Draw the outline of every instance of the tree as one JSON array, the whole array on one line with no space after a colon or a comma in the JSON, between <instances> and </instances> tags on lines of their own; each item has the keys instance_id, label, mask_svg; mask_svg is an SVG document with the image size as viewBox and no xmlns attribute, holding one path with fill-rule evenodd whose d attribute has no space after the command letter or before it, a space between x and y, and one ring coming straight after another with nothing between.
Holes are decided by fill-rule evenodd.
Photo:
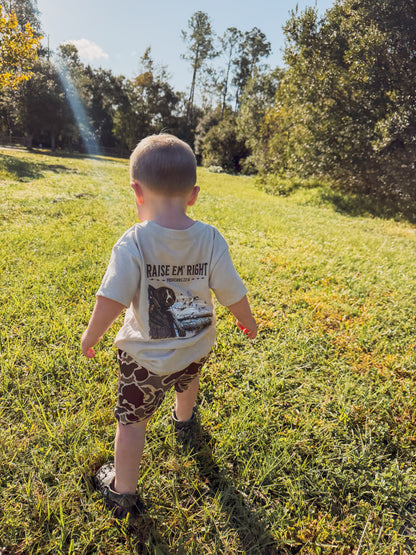
<instances>
[{"instance_id":1,"label":"tree","mask_svg":"<svg viewBox=\"0 0 416 555\"><path fill-rule=\"evenodd\" d=\"M236 88L236 109L239 108L241 95L249 79L253 77L256 71L258 72L262 69L259 63L261 59L270 55L271 51L271 44L266 38L265 34L255 27L250 31L245 32L243 40L239 44L239 56L233 60L234 68L234 74L233 83Z\"/></svg>"},{"instance_id":2,"label":"tree","mask_svg":"<svg viewBox=\"0 0 416 555\"><path fill-rule=\"evenodd\" d=\"M153 133L157 133L165 129L173 133L177 131L179 122L178 109L180 102L180 96L174 92L169 83L166 67L156 65L152 57L150 47L148 47L141 59L141 71L135 79L127 82L125 90L126 100L117 110L115 121L115 135L130 148L134 147L140 138Z\"/></svg>"},{"instance_id":3,"label":"tree","mask_svg":"<svg viewBox=\"0 0 416 555\"><path fill-rule=\"evenodd\" d=\"M151 50L149 46L141 59L142 68L142 72L135 80L135 87L139 97L145 105L151 119L151 125L154 131L157 132L164 128L171 128L176 126L175 119L175 115L179 102L179 96L173 90L169 83L169 75L165 66L159 66L155 64L151 56Z\"/></svg>"},{"instance_id":4,"label":"tree","mask_svg":"<svg viewBox=\"0 0 416 555\"><path fill-rule=\"evenodd\" d=\"M88 112L88 106L92 99L88 87L91 85L90 80L90 76L87 70L80 60L77 48L71 44L64 44L60 46L59 53L58 62L56 66L61 84L64 90L67 101L71 108L79 133L78 140L80 148L90 153L95 153L99 152L99 147L98 140L94 131L90 115Z\"/></svg>"},{"instance_id":5,"label":"tree","mask_svg":"<svg viewBox=\"0 0 416 555\"><path fill-rule=\"evenodd\" d=\"M316 10L310 8L299 14L294 12L284 28L287 40L285 59L288 67L278 91L272 119L277 138L271 153L276 170L311 175L328 176L343 186L369 194L387 195L401 202L416 197L416 89L416 66L414 62L416 54L416 13L411 2L404 0L344 0L335 4L319 22Z\"/></svg>"},{"instance_id":6,"label":"tree","mask_svg":"<svg viewBox=\"0 0 416 555\"><path fill-rule=\"evenodd\" d=\"M50 61L40 58L36 63L33 69L33 77L18 90L15 96L14 111L15 109L14 120L15 124L20 127L27 137L27 145L31 148L33 139L38 143L50 146L53 150L56 148L58 136L74 129L73 118L55 67Z\"/></svg>"},{"instance_id":7,"label":"tree","mask_svg":"<svg viewBox=\"0 0 416 555\"><path fill-rule=\"evenodd\" d=\"M197 11L191 17L188 22L189 33L182 30L182 37L188 48L188 52L181 57L191 62L192 74L192 78L188 102L188 114L192 111L194 103L195 91L198 73L207 61L217 56L219 54L215 51L213 42L214 36L211 26L210 20L207 14L201 11Z\"/></svg>"},{"instance_id":8,"label":"tree","mask_svg":"<svg viewBox=\"0 0 416 555\"><path fill-rule=\"evenodd\" d=\"M59 45L58 58L58 63L64 63L66 67L71 73L71 77L75 79L78 76L83 72L84 67L80 59L79 53L77 48L74 44L68 43L63 43Z\"/></svg>"},{"instance_id":9,"label":"tree","mask_svg":"<svg viewBox=\"0 0 416 555\"><path fill-rule=\"evenodd\" d=\"M221 115L223 115L225 110L228 94L229 82L230 74L233 62L235 63L234 58L235 53L243 36L241 32L236 27L231 27L226 29L225 33L220 39L221 50L226 55L226 64L222 86L222 100Z\"/></svg>"},{"instance_id":10,"label":"tree","mask_svg":"<svg viewBox=\"0 0 416 555\"><path fill-rule=\"evenodd\" d=\"M20 30L24 30L25 23L29 23L35 36L39 37L42 33L40 21L40 15L37 6L37 0L3 0L2 3L5 11L9 14L13 12L16 14Z\"/></svg>"},{"instance_id":11,"label":"tree","mask_svg":"<svg viewBox=\"0 0 416 555\"><path fill-rule=\"evenodd\" d=\"M217 166L228 172L239 172L242 168L241 164L248 154L244 139L238 137L236 121L235 115L228 108L218 123L210 128L202 140L202 161L204 166ZM216 111L220 116L220 107Z\"/></svg>"},{"instance_id":12,"label":"tree","mask_svg":"<svg viewBox=\"0 0 416 555\"><path fill-rule=\"evenodd\" d=\"M254 76L248 81L241 99L240 109L236 120L238 132L238 139L244 140L249 155L243 165L246 172L257 170L263 172L269 169L268 159L269 157L269 145L274 133L274 129L269 125L268 116L272 110L275 102L275 97L283 72L276 68L274 71L262 73L255 72Z\"/></svg>"},{"instance_id":13,"label":"tree","mask_svg":"<svg viewBox=\"0 0 416 555\"><path fill-rule=\"evenodd\" d=\"M89 117L92 130L100 145L107 147L112 147L116 146L116 140L114 132L114 120L115 114L119 106L125 103L124 78L115 76L110 70L98 69L92 69L91 66L87 66L84 71L82 90L82 94L86 110Z\"/></svg>"},{"instance_id":14,"label":"tree","mask_svg":"<svg viewBox=\"0 0 416 555\"><path fill-rule=\"evenodd\" d=\"M198 161L202 160L203 145L205 137L211 128L217 126L222 119L222 115L221 111L219 107L215 109L209 109L205 110L203 114L199 119L195 132L194 150L197 157Z\"/></svg>"},{"instance_id":15,"label":"tree","mask_svg":"<svg viewBox=\"0 0 416 555\"><path fill-rule=\"evenodd\" d=\"M40 37L35 36L30 23L24 23L23 30L19 27L19 23L15 12L7 13L0 3L0 90L9 87L15 89L23 82L28 80L33 75L32 70L34 64L37 58L37 52L40 42Z\"/></svg>"},{"instance_id":16,"label":"tree","mask_svg":"<svg viewBox=\"0 0 416 555\"><path fill-rule=\"evenodd\" d=\"M108 147L120 146L125 149L125 141L116 136L116 129L120 120L119 110L129 112L128 86L124 77L114 75L111 71L100 68L94 69L90 66L85 66L81 62L77 48L71 44L64 44L60 46L59 63L61 77L67 96L72 102L72 107L77 115L77 121L85 146L91 150L97 149L101 146Z\"/></svg>"}]
</instances>

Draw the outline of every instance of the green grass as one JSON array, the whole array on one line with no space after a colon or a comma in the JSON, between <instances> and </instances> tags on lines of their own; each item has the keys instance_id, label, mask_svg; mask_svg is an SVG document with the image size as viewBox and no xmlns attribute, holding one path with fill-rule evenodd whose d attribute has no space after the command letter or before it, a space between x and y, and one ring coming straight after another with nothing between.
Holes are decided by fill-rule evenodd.
<instances>
[{"instance_id":1,"label":"green grass","mask_svg":"<svg viewBox=\"0 0 416 555\"><path fill-rule=\"evenodd\" d=\"M356 216L390 218L395 220L416 223L416 202L408 197L392 192L380 191L378 195L366 193L358 189L357 191L348 190L339 185L314 178L305 179L293 177L285 178L274 174L266 175L256 176L255 181L258 188L273 195L292 196L292 200L306 202L311 205L321 206L325 205L330 206L340 213Z\"/></svg>"},{"instance_id":2,"label":"green grass","mask_svg":"<svg viewBox=\"0 0 416 555\"><path fill-rule=\"evenodd\" d=\"M1 393L0 410L0 545L10 554L124 554L128 553L257 554L375 554L414 553L416 549L416 454L415 367L416 227L391 220L348 215L299 191L287 197L274 197L256 189L253 179L200 172L201 194L190 215L216 225L227 239L237 268L248 285L250 298L261 329L253 344L237 330L229 313L218 305L218 339L202 379L200 406L204 444L194 457L178 451L169 424L170 394L150 424L139 483L148 509L132 533L108 516L90 478L112 452L115 423L112 414L118 372L112 342L120 320L100 345L94 361L82 358L78 345L115 239L136 220L126 161L4 151L0 156Z\"/></svg>"}]
</instances>

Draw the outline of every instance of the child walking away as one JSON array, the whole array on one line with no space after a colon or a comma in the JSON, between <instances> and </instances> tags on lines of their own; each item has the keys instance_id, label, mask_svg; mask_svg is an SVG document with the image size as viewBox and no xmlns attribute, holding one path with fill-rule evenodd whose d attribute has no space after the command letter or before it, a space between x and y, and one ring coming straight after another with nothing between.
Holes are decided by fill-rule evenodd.
<instances>
[{"instance_id":1,"label":"child walking away","mask_svg":"<svg viewBox=\"0 0 416 555\"><path fill-rule=\"evenodd\" d=\"M114 463L105 463L96 476L97 486L117 518L136 517L142 506L137 490L139 466L143 451L147 424L170 388L174 386L176 394L172 420L178 439L183 439L194 429L200 370L215 341L215 318L210 289L221 304L228 307L237 320L237 325L253 340L258 330L246 296L247 290L232 264L226 241L214 227L191 219L186 212L197 200L199 188L196 184L196 161L192 148L172 135L164 134L146 137L137 146L130 158L130 176L140 222L127 231L114 246L108 267L98 291L92 316L81 340L82 353L90 358L95 356L94 347L125 308L125 322L116 337L115 344L118 350L119 375L117 403L114 412L117 422Z\"/></svg>"}]
</instances>

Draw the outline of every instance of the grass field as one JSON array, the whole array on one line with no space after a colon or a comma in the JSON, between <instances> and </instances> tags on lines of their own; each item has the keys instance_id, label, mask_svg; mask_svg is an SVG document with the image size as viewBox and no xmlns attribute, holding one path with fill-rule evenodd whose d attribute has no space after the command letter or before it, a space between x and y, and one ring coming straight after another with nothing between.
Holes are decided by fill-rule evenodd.
<instances>
[{"instance_id":1,"label":"grass field","mask_svg":"<svg viewBox=\"0 0 416 555\"><path fill-rule=\"evenodd\" d=\"M170 426L171 393L151 423L139 480L147 510L133 532L107 515L90 479L98 467L111 456L115 424L112 413L117 375L113 340L119 321L100 345L95 360L83 359L78 346L115 239L136 220L126 161L6 151L0 152L1 393L0 416L0 552L4 554L269 554L396 554L416 552L416 446L415 375L416 227L402 222L342 214L313 196L313 191L297 191L285 197L273 197L255 188L253 179L200 172L201 194L190 215L216 225L228 240L235 264L246 283L261 332L254 343L244 338L225 309L218 307L218 341L203 374L200 398L203 444L193 457L178 450Z\"/></svg>"}]
</instances>

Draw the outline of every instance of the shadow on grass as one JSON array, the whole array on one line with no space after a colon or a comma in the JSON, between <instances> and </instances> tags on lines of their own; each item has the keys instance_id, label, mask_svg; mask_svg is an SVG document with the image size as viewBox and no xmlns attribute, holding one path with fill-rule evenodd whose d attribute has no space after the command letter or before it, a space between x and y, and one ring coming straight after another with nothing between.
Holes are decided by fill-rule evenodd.
<instances>
[{"instance_id":1,"label":"shadow on grass","mask_svg":"<svg viewBox=\"0 0 416 555\"><path fill-rule=\"evenodd\" d=\"M45 176L46 172L60 173L61 172L68 174L69 173L78 173L78 169L69 167L63 164L56 164L41 162L35 162L1 153L0 156L0 172L4 172L12 176L19 181L30 181L39 179ZM59 155L59 158L70 158L70 156L63 156Z\"/></svg>"},{"instance_id":2,"label":"shadow on grass","mask_svg":"<svg viewBox=\"0 0 416 555\"><path fill-rule=\"evenodd\" d=\"M267 527L267 522L262 521L256 514L255 509L232 484L230 480L215 462L211 448L213 442L212 438L207 431L200 428L197 435L202 439L200 449L193 455L201 477L207 485L208 489L207 494L219 501L221 508L227 515L227 525L237 532L244 553L261 553L265 555L276 555L280 552L277 547L276 542Z\"/></svg>"},{"instance_id":3,"label":"shadow on grass","mask_svg":"<svg viewBox=\"0 0 416 555\"><path fill-rule=\"evenodd\" d=\"M241 544L242 552L254 554L273 555L294 554L298 552L297 548L290 552L278 549L275 539L268 529L267 522L262 521L256 514L256 510L234 486L224 472L214 460L211 447L213 440L208 432L200 427L197 432L198 440L195 451L191 453L200 476L207 487L203 495L207 495L218 502L226 516L226 526L237 532ZM158 522L144 512L137 524L130 527L130 541L140 553L158 553L167 555L171 552L169 546L158 531ZM149 551L147 546L152 546L155 551Z\"/></svg>"},{"instance_id":4,"label":"shadow on grass","mask_svg":"<svg viewBox=\"0 0 416 555\"><path fill-rule=\"evenodd\" d=\"M296 193L300 193L302 203L305 199L301 192L311 192L306 195L306 204L316 205L321 203L332 206L335 211L354 217L366 217L371 216L386 219L404 220L410 223L416 223L416 200L413 193L407 193L381 192L373 191L370 195L363 192L353 193L347 190L333 186L329 183L316 178L303 179L299 178L286 178L276 175L260 175L255 178L256 187L271 195L289 197Z\"/></svg>"},{"instance_id":5,"label":"shadow on grass","mask_svg":"<svg viewBox=\"0 0 416 555\"><path fill-rule=\"evenodd\" d=\"M39 162L34 163L26 160L2 154L0 157L0 172L5 172L15 177L19 181L30 181L42 178L46 172L52 172L57 173L61 172L68 173L78 173L78 170L66 166L62 164L54 164Z\"/></svg>"},{"instance_id":6,"label":"shadow on grass","mask_svg":"<svg viewBox=\"0 0 416 555\"><path fill-rule=\"evenodd\" d=\"M140 520L138 522L131 525L127 529L129 541L136 549L139 554L157 553L163 555L168 555L172 552L168 544L167 544L158 530L158 523L149 515L146 512L140 516Z\"/></svg>"},{"instance_id":7,"label":"shadow on grass","mask_svg":"<svg viewBox=\"0 0 416 555\"><path fill-rule=\"evenodd\" d=\"M324 202L332 205L336 211L345 214L356 217L370 216L387 219L393 219L406 220L410 223L416 223L416 206L414 202L407 202L400 199L395 200L391 199L374 196L354 194L350 194L328 188L320 189L320 198Z\"/></svg>"},{"instance_id":8,"label":"shadow on grass","mask_svg":"<svg viewBox=\"0 0 416 555\"><path fill-rule=\"evenodd\" d=\"M16 157L3 154L0 157L0 171L6 172L10 174L15 176L18 180L31 180L38 179L43 176L41 169L38 164L34 164Z\"/></svg>"}]
</instances>

